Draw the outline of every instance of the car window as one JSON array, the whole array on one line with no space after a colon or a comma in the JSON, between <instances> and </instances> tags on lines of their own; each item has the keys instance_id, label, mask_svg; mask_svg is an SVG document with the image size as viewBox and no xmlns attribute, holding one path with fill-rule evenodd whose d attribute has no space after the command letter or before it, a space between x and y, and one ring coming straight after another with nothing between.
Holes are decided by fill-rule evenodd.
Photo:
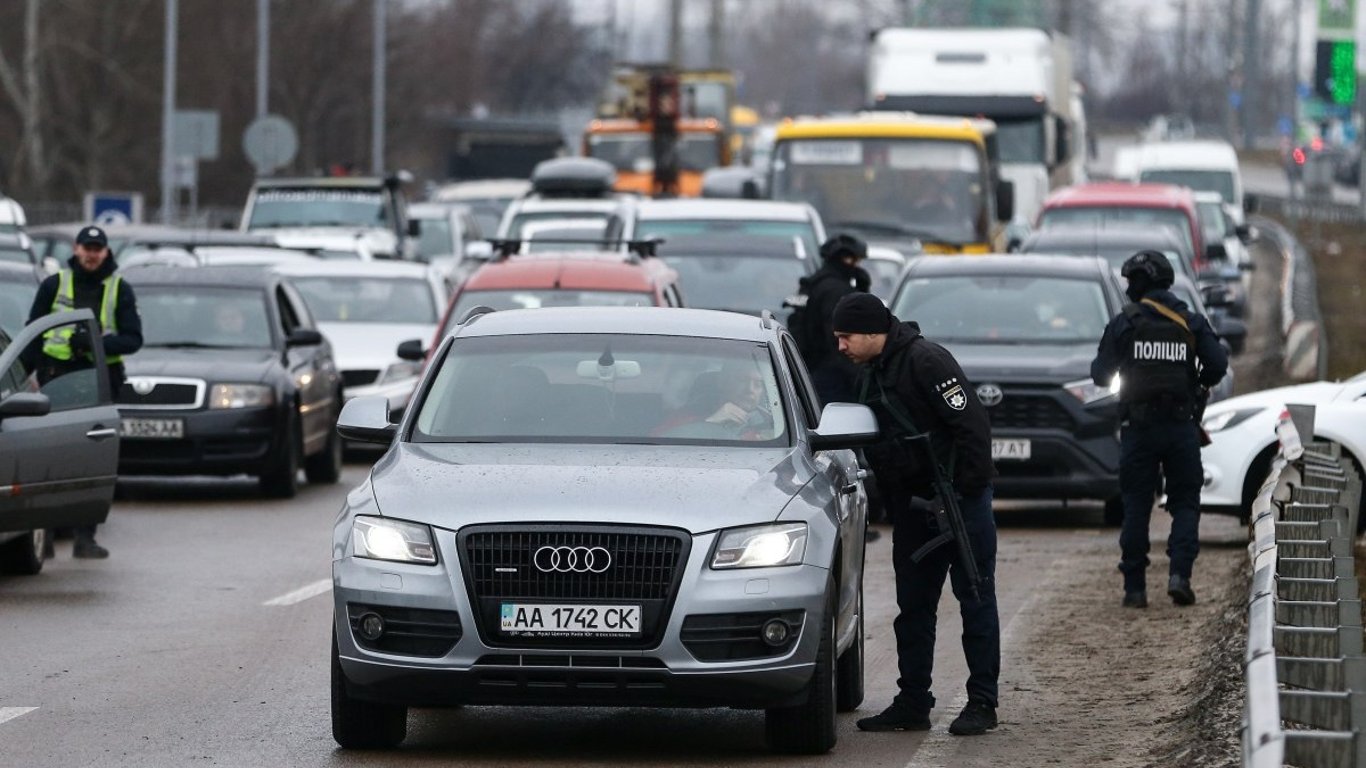
<instances>
[{"instance_id":1,"label":"car window","mask_svg":"<svg viewBox=\"0 0 1366 768\"><path fill-rule=\"evenodd\" d=\"M810 381L804 366L800 363L801 357L795 348L794 343L790 336L784 335L782 339L782 345L788 368L793 372L793 380L804 420L808 430L818 427L821 404L814 388Z\"/></svg>"},{"instance_id":2,"label":"car window","mask_svg":"<svg viewBox=\"0 0 1366 768\"><path fill-rule=\"evenodd\" d=\"M39 363L36 370L39 392L48 396L51 403L51 410L55 412L94 407L108 402L101 391L100 383L101 379L100 372L94 365L74 370ZM55 327L52 332L72 331L83 332L84 321L76 321Z\"/></svg>"},{"instance_id":3,"label":"car window","mask_svg":"<svg viewBox=\"0 0 1366 768\"><path fill-rule=\"evenodd\" d=\"M36 283L28 282L0 281L0 329L16 335L26 322L37 288Z\"/></svg>"},{"instance_id":4,"label":"car window","mask_svg":"<svg viewBox=\"0 0 1366 768\"><path fill-rule=\"evenodd\" d=\"M1104 229L1108 226L1118 225L1129 226L1133 225L1148 226L1155 224L1166 228L1177 237L1188 253L1193 253L1194 249L1189 219L1184 211L1176 209L1119 206L1115 207L1076 207L1054 208L1043 211L1040 221L1040 229Z\"/></svg>"},{"instance_id":5,"label":"car window","mask_svg":"<svg viewBox=\"0 0 1366 768\"><path fill-rule=\"evenodd\" d=\"M420 233L417 245L419 255L427 259L439 256L447 256L455 253L454 240L450 218L444 215L438 218L428 218L420 219L421 223Z\"/></svg>"},{"instance_id":6,"label":"car window","mask_svg":"<svg viewBox=\"0 0 1366 768\"><path fill-rule=\"evenodd\" d=\"M457 338L440 364L430 389L419 406L412 438L415 442L496 442L623 443L764 446L789 444L778 377L767 345L734 340L618 334L543 334L496 337Z\"/></svg>"},{"instance_id":7,"label":"car window","mask_svg":"<svg viewBox=\"0 0 1366 768\"><path fill-rule=\"evenodd\" d=\"M270 320L263 293L260 289L173 285L138 285L137 289L138 307L143 327L144 345L148 347L272 348Z\"/></svg>"},{"instance_id":8,"label":"car window","mask_svg":"<svg viewBox=\"0 0 1366 768\"><path fill-rule=\"evenodd\" d=\"M1098 342L1110 318L1102 285L1097 280L1089 280L1025 275L942 275L911 278L905 283L896 298L892 313L899 317L914 318L920 325L925 337L941 343L1034 344L1068 344Z\"/></svg>"},{"instance_id":9,"label":"car window","mask_svg":"<svg viewBox=\"0 0 1366 768\"><path fill-rule=\"evenodd\" d=\"M655 299L652 293L633 291L608 291L553 289L513 289L509 290L468 290L461 293L450 316L452 324L458 321L469 310L479 306L486 306L496 310L578 306L655 306Z\"/></svg>"},{"instance_id":10,"label":"car window","mask_svg":"<svg viewBox=\"0 0 1366 768\"><path fill-rule=\"evenodd\" d=\"M736 235L771 238L784 244L792 243L794 237L800 239L806 254L819 254L819 244L813 224L810 220L790 221L735 219L672 219L649 220L643 219L637 222L637 234L642 239L649 239L657 236L669 240L672 236L718 235Z\"/></svg>"},{"instance_id":11,"label":"car window","mask_svg":"<svg viewBox=\"0 0 1366 768\"><path fill-rule=\"evenodd\" d=\"M9 369L0 373L0 401L16 392L26 391L26 380L29 374L20 360L16 359ZM7 334L4 328L0 328L0 356L6 351L12 342L11 336Z\"/></svg>"},{"instance_id":12,"label":"car window","mask_svg":"<svg viewBox=\"0 0 1366 768\"><path fill-rule=\"evenodd\" d=\"M0 246L0 261L25 265L30 265L36 262L27 250L21 248L17 248L5 246Z\"/></svg>"},{"instance_id":13,"label":"car window","mask_svg":"<svg viewBox=\"0 0 1366 768\"><path fill-rule=\"evenodd\" d=\"M288 337L301 325L298 317L291 303L285 293L282 287L277 287L276 296L279 309L281 323L284 337Z\"/></svg>"},{"instance_id":14,"label":"car window","mask_svg":"<svg viewBox=\"0 0 1366 768\"><path fill-rule=\"evenodd\" d=\"M807 274L807 262L798 258L782 256L710 255L687 255L673 251L663 257L666 263L676 271L691 307L740 312L757 315L767 308L778 318L786 317L788 311L783 306L786 298L797 291L799 280Z\"/></svg>"},{"instance_id":15,"label":"car window","mask_svg":"<svg viewBox=\"0 0 1366 768\"><path fill-rule=\"evenodd\" d=\"M434 324L438 321L437 310L429 283L421 278L336 277L314 276L291 278L291 282L301 294L316 320L326 322Z\"/></svg>"}]
</instances>

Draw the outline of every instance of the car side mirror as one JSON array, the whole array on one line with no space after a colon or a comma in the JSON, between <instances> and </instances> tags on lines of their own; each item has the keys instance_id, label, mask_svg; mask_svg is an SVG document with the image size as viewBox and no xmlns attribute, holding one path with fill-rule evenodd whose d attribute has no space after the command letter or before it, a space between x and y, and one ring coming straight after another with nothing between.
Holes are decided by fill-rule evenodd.
<instances>
[{"instance_id":1,"label":"car side mirror","mask_svg":"<svg viewBox=\"0 0 1366 768\"><path fill-rule=\"evenodd\" d=\"M1251 214L1255 214L1259 212L1261 205L1260 197L1253 194L1244 194L1243 206L1245 213Z\"/></svg>"},{"instance_id":2,"label":"car side mirror","mask_svg":"<svg viewBox=\"0 0 1366 768\"><path fill-rule=\"evenodd\" d=\"M1242 271L1247 272L1251 272L1256 271L1257 268L1255 262L1249 261L1239 263L1238 268Z\"/></svg>"},{"instance_id":3,"label":"car side mirror","mask_svg":"<svg viewBox=\"0 0 1366 768\"><path fill-rule=\"evenodd\" d=\"M871 409L864 405L849 403L830 403L824 406L817 428L809 432L809 440L812 451L851 449L874 443L878 438L880 433L876 419Z\"/></svg>"},{"instance_id":4,"label":"car side mirror","mask_svg":"<svg viewBox=\"0 0 1366 768\"><path fill-rule=\"evenodd\" d=\"M397 425L390 421L390 409L388 399L380 394L353 398L344 405L337 422L337 432L343 438L350 441L380 444L387 444L392 442L397 433Z\"/></svg>"},{"instance_id":5,"label":"car side mirror","mask_svg":"<svg viewBox=\"0 0 1366 768\"><path fill-rule=\"evenodd\" d=\"M1232 302L1230 294L1226 287L1218 284L1214 285L1202 286L1201 290L1202 298L1207 308L1220 308L1230 306Z\"/></svg>"},{"instance_id":6,"label":"car side mirror","mask_svg":"<svg viewBox=\"0 0 1366 768\"><path fill-rule=\"evenodd\" d=\"M1245 322L1240 319L1227 316L1221 316L1216 323L1212 323L1217 334L1226 341L1234 354L1239 354L1244 350L1247 328Z\"/></svg>"},{"instance_id":7,"label":"car side mirror","mask_svg":"<svg viewBox=\"0 0 1366 768\"><path fill-rule=\"evenodd\" d=\"M1212 262L1226 262L1229 257L1227 249L1223 243L1210 243L1205 250L1205 260Z\"/></svg>"},{"instance_id":8,"label":"car side mirror","mask_svg":"<svg viewBox=\"0 0 1366 768\"><path fill-rule=\"evenodd\" d=\"M397 346L396 353L399 358L406 361L423 361L426 357L426 353L422 346L421 339L410 339L402 342Z\"/></svg>"},{"instance_id":9,"label":"car side mirror","mask_svg":"<svg viewBox=\"0 0 1366 768\"><path fill-rule=\"evenodd\" d=\"M324 339L321 333L314 329L309 329L299 328L290 333L286 340L287 347L308 346L315 346L323 343Z\"/></svg>"},{"instance_id":10,"label":"car side mirror","mask_svg":"<svg viewBox=\"0 0 1366 768\"><path fill-rule=\"evenodd\" d=\"M1259 233L1253 225L1245 224L1240 224L1235 226L1234 231L1239 240L1245 244L1249 244L1259 238Z\"/></svg>"},{"instance_id":11,"label":"car side mirror","mask_svg":"<svg viewBox=\"0 0 1366 768\"><path fill-rule=\"evenodd\" d=\"M414 218L407 221L407 235L410 237L420 237L422 231L421 220Z\"/></svg>"},{"instance_id":12,"label":"car side mirror","mask_svg":"<svg viewBox=\"0 0 1366 768\"><path fill-rule=\"evenodd\" d=\"M1013 219L1015 198L1013 182L1002 180L997 182L996 195L996 211L998 221L1007 222Z\"/></svg>"},{"instance_id":13,"label":"car side mirror","mask_svg":"<svg viewBox=\"0 0 1366 768\"><path fill-rule=\"evenodd\" d=\"M481 261L488 261L492 259L494 255L493 245L488 241L482 240L468 243L465 245L464 258Z\"/></svg>"},{"instance_id":14,"label":"car side mirror","mask_svg":"<svg viewBox=\"0 0 1366 768\"><path fill-rule=\"evenodd\" d=\"M12 395L0 402L0 419L12 417L38 417L48 415L51 411L51 401L47 395L40 393L19 392Z\"/></svg>"}]
</instances>

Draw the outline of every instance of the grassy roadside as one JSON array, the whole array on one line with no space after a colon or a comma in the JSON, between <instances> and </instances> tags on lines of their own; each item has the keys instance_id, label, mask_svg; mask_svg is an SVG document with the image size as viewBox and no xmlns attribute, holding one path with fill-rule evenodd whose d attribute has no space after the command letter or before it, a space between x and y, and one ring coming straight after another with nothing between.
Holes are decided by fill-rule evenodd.
<instances>
[{"instance_id":1,"label":"grassy roadside","mask_svg":"<svg viewBox=\"0 0 1366 768\"><path fill-rule=\"evenodd\" d=\"M1346 378L1366 370L1366 316L1363 312L1363 287L1366 282L1366 226L1357 224L1301 222L1293 224L1286 222L1314 261L1323 328L1328 344L1328 379Z\"/></svg>"}]
</instances>

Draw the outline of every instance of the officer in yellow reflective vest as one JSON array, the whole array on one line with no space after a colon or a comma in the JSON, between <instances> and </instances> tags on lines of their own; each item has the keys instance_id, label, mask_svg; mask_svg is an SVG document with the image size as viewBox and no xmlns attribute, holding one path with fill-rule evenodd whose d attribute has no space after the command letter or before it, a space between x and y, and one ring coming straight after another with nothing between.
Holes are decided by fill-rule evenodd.
<instances>
[{"instance_id":1,"label":"officer in yellow reflective vest","mask_svg":"<svg viewBox=\"0 0 1366 768\"><path fill-rule=\"evenodd\" d=\"M122 357L135 352L143 345L142 328L132 288L116 274L117 265L110 252L106 233L98 226L86 226L78 233L73 254L66 268L46 279L39 287L30 312L29 323L50 313L86 308L95 313L102 336L96 341L68 326L45 334L35 368L40 385L71 372L87 369L93 366L92 344L98 341L102 346L108 366L111 391L116 399L125 379ZM94 542L95 525L75 530L74 557L103 558L108 556L108 551Z\"/></svg>"}]
</instances>

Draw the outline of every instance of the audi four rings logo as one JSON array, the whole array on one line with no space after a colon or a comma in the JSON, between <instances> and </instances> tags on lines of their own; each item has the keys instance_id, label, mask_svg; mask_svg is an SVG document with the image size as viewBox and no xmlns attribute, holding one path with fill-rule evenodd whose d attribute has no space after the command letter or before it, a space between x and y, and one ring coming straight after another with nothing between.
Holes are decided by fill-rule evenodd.
<instances>
[{"instance_id":1,"label":"audi four rings logo","mask_svg":"<svg viewBox=\"0 0 1366 768\"><path fill-rule=\"evenodd\" d=\"M592 573L599 574L604 572L611 566L611 555L605 548L598 546L591 547L579 546L543 546L535 551L533 562L537 569L545 573Z\"/></svg>"},{"instance_id":2,"label":"audi four rings logo","mask_svg":"<svg viewBox=\"0 0 1366 768\"><path fill-rule=\"evenodd\" d=\"M1003 392L999 385L991 383L984 383L978 387L976 391L979 399L983 406L992 407L999 404L1003 399Z\"/></svg>"}]
</instances>

